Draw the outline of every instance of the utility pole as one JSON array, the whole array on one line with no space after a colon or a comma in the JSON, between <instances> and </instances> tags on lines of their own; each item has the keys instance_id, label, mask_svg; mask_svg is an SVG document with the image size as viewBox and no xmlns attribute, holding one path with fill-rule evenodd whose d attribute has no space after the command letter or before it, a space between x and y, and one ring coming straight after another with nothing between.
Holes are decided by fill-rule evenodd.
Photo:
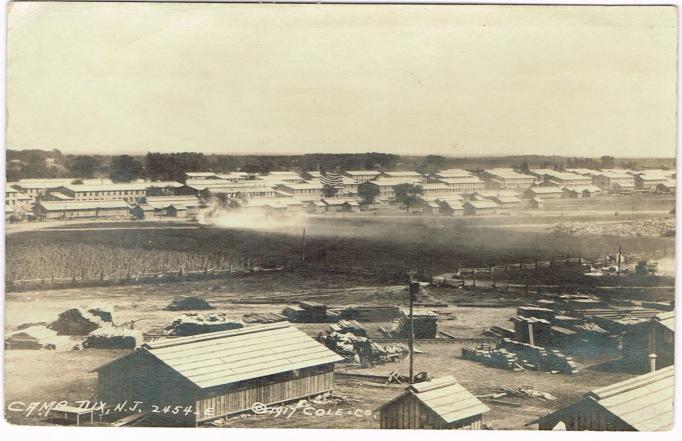
<instances>
[{"instance_id":1,"label":"utility pole","mask_svg":"<svg viewBox=\"0 0 682 441\"><path fill-rule=\"evenodd\" d=\"M621 263L622 248L619 244L617 259L617 286L620 286Z\"/></svg>"},{"instance_id":2,"label":"utility pole","mask_svg":"<svg viewBox=\"0 0 682 441\"><path fill-rule=\"evenodd\" d=\"M419 292L420 286L418 282L414 282L412 275L410 275L408 280L409 286L409 308L410 330L408 342L410 360L409 369L409 383L414 385L414 318L413 316L414 302Z\"/></svg>"},{"instance_id":3,"label":"utility pole","mask_svg":"<svg viewBox=\"0 0 682 441\"><path fill-rule=\"evenodd\" d=\"M305 238L306 232L305 228L303 228L302 233L301 253L301 263L304 264L305 262Z\"/></svg>"}]
</instances>

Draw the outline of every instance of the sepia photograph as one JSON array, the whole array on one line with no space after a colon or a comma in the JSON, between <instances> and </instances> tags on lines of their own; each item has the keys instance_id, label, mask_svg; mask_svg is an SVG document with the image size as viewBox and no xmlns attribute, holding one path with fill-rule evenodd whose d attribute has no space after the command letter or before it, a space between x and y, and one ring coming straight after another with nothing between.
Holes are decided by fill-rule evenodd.
<instances>
[{"instance_id":1,"label":"sepia photograph","mask_svg":"<svg viewBox=\"0 0 682 441\"><path fill-rule=\"evenodd\" d=\"M347 429L375 429L448 430L669 432L675 427L675 293L678 10L676 5L587 5L296 3L9 1L6 9L3 417L12 426L70 427L76 432L105 427L118 438L136 428Z\"/></svg>"}]
</instances>

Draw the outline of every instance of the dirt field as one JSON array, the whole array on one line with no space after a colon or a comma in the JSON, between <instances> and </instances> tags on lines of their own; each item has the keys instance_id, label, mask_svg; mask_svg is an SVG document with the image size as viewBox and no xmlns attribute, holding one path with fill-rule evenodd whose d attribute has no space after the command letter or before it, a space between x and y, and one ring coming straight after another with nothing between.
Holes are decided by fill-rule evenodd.
<instances>
[{"instance_id":1,"label":"dirt field","mask_svg":"<svg viewBox=\"0 0 682 441\"><path fill-rule=\"evenodd\" d=\"M314 218L307 227L306 256L307 269L295 264L281 271L248 273L221 279L11 292L6 293L6 333L27 322L49 322L67 308L109 304L113 308L117 324L137 319L135 328L148 334L159 334L180 313L163 310L177 296L198 295L217 308L212 311L236 320L250 312L281 312L283 306L303 299L322 302L333 307L365 304L402 306L408 301L406 287L398 278L382 277L388 272L402 274L409 269L436 274L456 270L457 266L514 263L570 254L588 257L614 252L620 244L627 253L643 253L673 248L675 238L632 238L555 236L544 233L545 225L565 218L569 205L558 206L533 216L504 216L456 219L398 216ZM252 259L264 265L300 262L301 231L230 230L192 225L126 222L113 224L81 224L47 230L17 232L6 238L8 266L14 256L29 248L39 249L42 245L95 244L103 250L116 249L204 253ZM492 405L484 423L495 429L523 429L526 422L577 399L583 392L633 376L605 368L618 354L578 351L572 354L582 365L581 373L573 375L504 371L459 358L461 349L467 342L420 343L416 370L425 370L434 376L452 374L475 394L488 394L492 386L516 387L527 384L557 396L557 401L518 400L519 407ZM106 350L60 351L13 351L5 352L6 406L15 401L89 400L94 396L96 377L90 370L125 353ZM287 418L268 416L249 416L228 421L223 424L238 427L291 427L378 428L377 416L370 411L401 392L402 386L383 386L338 376L335 390L345 401L316 405L330 413L316 417L299 412ZM429 296L450 306L434 308L440 311L439 328L461 339L479 336L483 330L495 325L508 327L515 309L510 300L522 303L532 300L532 293L483 286L474 291L449 288L427 288ZM658 287L615 288L590 286L604 295L616 297L671 299L674 274L668 274ZM340 363L336 371L383 373L394 371L407 372L406 362L388 364L364 370ZM634 219L646 216L644 208L660 216L670 202L666 198L627 214ZM598 211L595 204L592 212L571 216L574 220L597 219L612 221L611 206ZM42 416L8 411L8 419L15 423L46 424ZM495 307L458 307L457 302L480 300L493 302L505 297L505 306ZM313 337L328 327L327 323L296 325ZM386 323L367 323L370 336L379 336L378 328ZM635 201L622 199L615 206L626 216L624 208ZM569 279L582 283L580 278L570 274ZM542 273L537 273L534 280L541 281Z\"/></svg>"}]
</instances>

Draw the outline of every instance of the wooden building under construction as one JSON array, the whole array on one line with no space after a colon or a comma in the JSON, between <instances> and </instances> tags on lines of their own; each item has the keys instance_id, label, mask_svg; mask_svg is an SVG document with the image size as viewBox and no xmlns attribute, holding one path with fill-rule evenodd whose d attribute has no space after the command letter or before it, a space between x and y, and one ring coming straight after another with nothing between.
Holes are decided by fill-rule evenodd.
<instances>
[{"instance_id":1,"label":"wooden building under construction","mask_svg":"<svg viewBox=\"0 0 682 441\"><path fill-rule=\"evenodd\" d=\"M192 412L187 414L183 411L163 415L190 425L251 410L255 403L273 405L330 393L334 386L334 363L344 359L288 323L251 326L235 330L216 332L181 338L164 339L145 344L139 349L96 369L98 376L97 399L109 403L141 401L146 412L151 406L191 408Z\"/></svg>"},{"instance_id":2,"label":"wooden building under construction","mask_svg":"<svg viewBox=\"0 0 682 441\"><path fill-rule=\"evenodd\" d=\"M452 376L447 376L426 382L409 385L405 392L376 409L380 412L380 424L382 429L464 429L477 430L482 428L483 414L491 410L467 390Z\"/></svg>"}]
</instances>

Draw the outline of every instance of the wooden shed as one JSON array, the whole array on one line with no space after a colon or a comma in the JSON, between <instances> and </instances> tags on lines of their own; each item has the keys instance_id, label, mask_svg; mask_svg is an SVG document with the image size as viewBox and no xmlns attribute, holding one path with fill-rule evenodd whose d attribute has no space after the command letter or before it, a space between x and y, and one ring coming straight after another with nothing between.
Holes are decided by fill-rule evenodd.
<instances>
[{"instance_id":1,"label":"wooden shed","mask_svg":"<svg viewBox=\"0 0 682 441\"><path fill-rule=\"evenodd\" d=\"M564 408L536 420L526 425L539 424L539 430L600 431L663 431L672 429L674 418L673 406L674 392L674 366L669 367L589 392L580 400Z\"/></svg>"},{"instance_id":2,"label":"wooden shed","mask_svg":"<svg viewBox=\"0 0 682 441\"><path fill-rule=\"evenodd\" d=\"M482 428L483 414L491 410L468 391L451 376L446 376L432 381L410 385L405 392L376 409L380 412L380 423L382 429L467 429L474 430Z\"/></svg>"},{"instance_id":3,"label":"wooden shed","mask_svg":"<svg viewBox=\"0 0 682 441\"><path fill-rule=\"evenodd\" d=\"M655 370L672 365L674 361L674 331L675 311L670 311L655 315L651 319L629 326L622 336L623 359L627 364L640 371L650 370L651 361L649 356L653 354L657 357L654 361Z\"/></svg>"},{"instance_id":4,"label":"wooden shed","mask_svg":"<svg viewBox=\"0 0 682 441\"><path fill-rule=\"evenodd\" d=\"M163 415L186 424L193 424L251 410L255 403L272 405L330 393L334 385L334 363L344 359L288 323L278 323L204 334L188 337L163 339L145 344L138 350L95 369L98 374L97 399L109 403L141 401L145 411L153 411L154 405L159 408L181 406L183 411ZM192 409L186 414L184 409Z\"/></svg>"}]
</instances>

